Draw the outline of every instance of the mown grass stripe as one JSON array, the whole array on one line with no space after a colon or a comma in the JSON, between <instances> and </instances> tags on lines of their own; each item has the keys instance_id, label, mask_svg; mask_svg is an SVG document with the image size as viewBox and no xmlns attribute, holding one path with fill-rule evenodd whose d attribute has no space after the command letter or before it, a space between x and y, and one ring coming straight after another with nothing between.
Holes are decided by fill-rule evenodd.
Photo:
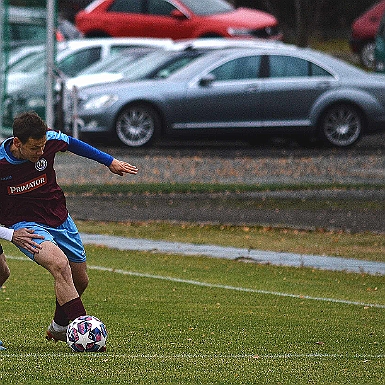
<instances>
[{"instance_id":1,"label":"mown grass stripe","mask_svg":"<svg viewBox=\"0 0 385 385\"><path fill-rule=\"evenodd\" d=\"M212 355L190 354L160 355L162 354L131 354L111 353L107 351L103 353L95 353L95 357L99 358L106 356L114 358L135 359L156 359L161 360L184 359L248 359L270 360L289 359L353 359L362 359L366 360L381 359L385 358L384 354L379 355L363 354L339 354L305 353L301 354L289 353L284 353L261 355L253 355L249 354L241 355ZM62 353L58 352L52 353L5 353L5 350L4 353L0 353L0 360L3 358L37 358L52 357L56 358L63 357L69 357L74 356L74 352Z\"/></svg>"}]
</instances>

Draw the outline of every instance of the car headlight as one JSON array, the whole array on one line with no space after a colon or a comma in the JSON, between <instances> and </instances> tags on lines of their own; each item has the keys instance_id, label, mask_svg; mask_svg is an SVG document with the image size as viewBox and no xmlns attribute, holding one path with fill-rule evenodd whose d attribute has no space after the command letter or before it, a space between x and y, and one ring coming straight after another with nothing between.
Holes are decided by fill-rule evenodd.
<instances>
[{"instance_id":1,"label":"car headlight","mask_svg":"<svg viewBox=\"0 0 385 385\"><path fill-rule=\"evenodd\" d=\"M229 27L228 30L227 29L229 35L234 36L240 36L238 37L247 36L252 36L253 32L252 30L244 28L237 28Z\"/></svg>"},{"instance_id":2,"label":"car headlight","mask_svg":"<svg viewBox=\"0 0 385 385\"><path fill-rule=\"evenodd\" d=\"M114 104L118 99L118 95L98 95L100 96L93 97L86 101L82 107L83 110L92 110L99 109L108 108Z\"/></svg>"},{"instance_id":3,"label":"car headlight","mask_svg":"<svg viewBox=\"0 0 385 385\"><path fill-rule=\"evenodd\" d=\"M385 72L385 63L381 61L377 61L375 64L375 69L377 72L381 72L381 73Z\"/></svg>"}]
</instances>

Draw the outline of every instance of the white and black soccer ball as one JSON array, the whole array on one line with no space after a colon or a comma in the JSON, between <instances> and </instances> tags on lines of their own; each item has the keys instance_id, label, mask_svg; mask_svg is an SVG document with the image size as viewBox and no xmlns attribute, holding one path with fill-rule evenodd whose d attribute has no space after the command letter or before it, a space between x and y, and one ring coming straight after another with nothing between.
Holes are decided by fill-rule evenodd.
<instances>
[{"instance_id":1,"label":"white and black soccer ball","mask_svg":"<svg viewBox=\"0 0 385 385\"><path fill-rule=\"evenodd\" d=\"M105 349L107 337L107 331L105 326L102 321L93 316L87 315L85 316L81 316L77 318L68 325L66 337L68 346L75 352L91 352L104 351Z\"/></svg>"}]
</instances>

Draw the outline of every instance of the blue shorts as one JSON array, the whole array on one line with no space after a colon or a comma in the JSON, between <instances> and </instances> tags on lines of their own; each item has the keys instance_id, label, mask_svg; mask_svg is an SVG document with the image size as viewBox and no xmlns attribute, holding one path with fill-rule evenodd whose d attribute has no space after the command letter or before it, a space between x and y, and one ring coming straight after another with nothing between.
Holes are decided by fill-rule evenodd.
<instances>
[{"instance_id":1,"label":"blue shorts","mask_svg":"<svg viewBox=\"0 0 385 385\"><path fill-rule=\"evenodd\" d=\"M15 230L22 228L26 228L34 230L34 233L44 236L44 239L37 238L33 240L39 244L45 241L50 241L57 245L64 253L70 262L81 263L86 261L86 255L85 250L76 226L69 214L67 218L59 227L52 227L43 224L32 222L20 222L10 227ZM19 248L22 252L32 260L34 260L34 255L25 249L20 247Z\"/></svg>"}]
</instances>

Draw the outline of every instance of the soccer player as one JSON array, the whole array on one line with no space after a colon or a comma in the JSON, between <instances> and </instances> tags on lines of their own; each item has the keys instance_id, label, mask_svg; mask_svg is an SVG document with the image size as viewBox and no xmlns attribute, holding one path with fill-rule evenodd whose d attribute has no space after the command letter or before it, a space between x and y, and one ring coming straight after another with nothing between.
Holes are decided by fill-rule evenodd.
<instances>
[{"instance_id":1,"label":"soccer player","mask_svg":"<svg viewBox=\"0 0 385 385\"><path fill-rule=\"evenodd\" d=\"M79 233L67 209L64 193L57 183L54 162L56 153L66 151L94 160L108 167L112 173L122 176L126 174L137 174L137 168L70 136L49 129L41 118L35 112L25 112L15 118L13 124L13 137L6 139L0 147L0 223L11 230L27 229L44 238L34 238L34 242L40 245L40 249L34 251L24 246L17 245L22 252L51 273L54 279L56 306L54 317L47 331L47 339L66 341L66 328L70 321L86 313L81 297L88 284L88 277L86 269L86 254Z\"/></svg>"}]
</instances>

